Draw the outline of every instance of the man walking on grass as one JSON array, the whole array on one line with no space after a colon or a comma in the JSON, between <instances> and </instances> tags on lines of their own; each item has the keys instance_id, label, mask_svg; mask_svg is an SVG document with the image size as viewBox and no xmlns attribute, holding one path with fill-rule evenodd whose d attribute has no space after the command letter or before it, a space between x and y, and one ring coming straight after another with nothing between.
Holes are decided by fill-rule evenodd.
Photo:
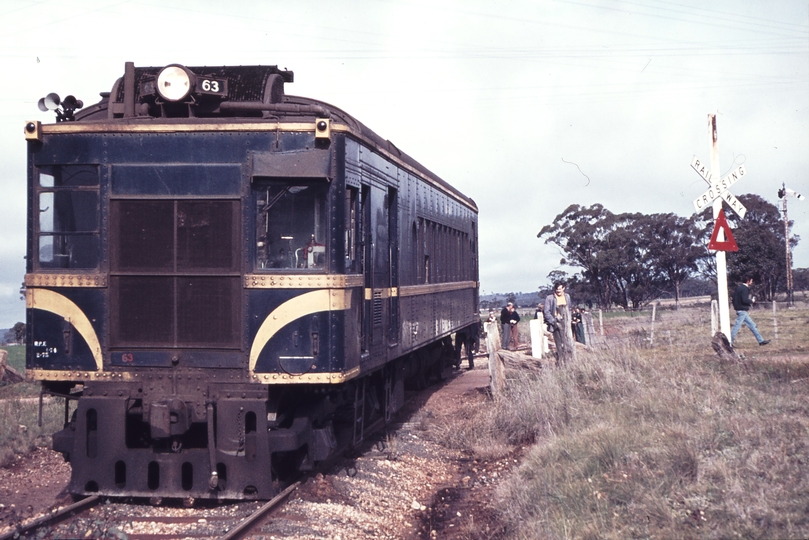
<instances>
[{"instance_id":1,"label":"man walking on grass","mask_svg":"<svg viewBox=\"0 0 809 540\"><path fill-rule=\"evenodd\" d=\"M750 287L753 283L753 277L746 277L738 286L734 292L732 299L733 306L737 313L737 317L733 328L731 332L731 343L734 343L737 335L743 323L750 329L761 346L769 344L771 340L765 340L758 331L755 323L750 316L748 311L756 299L750 293Z\"/></svg>"}]
</instances>

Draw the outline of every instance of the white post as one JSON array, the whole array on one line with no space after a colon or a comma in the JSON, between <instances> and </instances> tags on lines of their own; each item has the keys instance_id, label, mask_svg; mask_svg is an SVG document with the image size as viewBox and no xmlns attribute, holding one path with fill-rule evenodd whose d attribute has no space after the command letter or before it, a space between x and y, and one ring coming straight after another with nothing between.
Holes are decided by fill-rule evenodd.
<instances>
[{"instance_id":1,"label":"white post","mask_svg":"<svg viewBox=\"0 0 809 540\"><path fill-rule=\"evenodd\" d=\"M716 265L718 289L719 319L719 328L726 338L730 339L730 324L726 256L725 251L719 250L716 253ZM720 179L721 171L719 162L718 139L715 114L708 114L708 123L711 140L711 172L712 178ZM713 202L713 217L716 221L722 208L722 198L720 197ZM724 231L720 229L717 239L717 241L722 242L726 240L724 237Z\"/></svg>"},{"instance_id":2,"label":"white post","mask_svg":"<svg viewBox=\"0 0 809 540\"><path fill-rule=\"evenodd\" d=\"M536 358L542 358L547 350L546 339L544 335L543 321L540 319L531 319L529 322L530 337L532 350L532 356Z\"/></svg>"},{"instance_id":3,"label":"white post","mask_svg":"<svg viewBox=\"0 0 809 540\"><path fill-rule=\"evenodd\" d=\"M711 336L714 336L719 329L719 323L718 304L717 300L711 300Z\"/></svg>"},{"instance_id":4,"label":"white post","mask_svg":"<svg viewBox=\"0 0 809 540\"><path fill-rule=\"evenodd\" d=\"M604 336L605 335L604 331L603 320L603 314L601 309L599 309L599 328L600 336Z\"/></svg>"},{"instance_id":5,"label":"white post","mask_svg":"<svg viewBox=\"0 0 809 540\"><path fill-rule=\"evenodd\" d=\"M501 339L499 333L500 322L496 321L491 323L485 323L486 335L486 344L489 355L490 387L493 395L497 395L501 392L504 381L504 366L501 358L497 353L501 346Z\"/></svg>"}]
</instances>

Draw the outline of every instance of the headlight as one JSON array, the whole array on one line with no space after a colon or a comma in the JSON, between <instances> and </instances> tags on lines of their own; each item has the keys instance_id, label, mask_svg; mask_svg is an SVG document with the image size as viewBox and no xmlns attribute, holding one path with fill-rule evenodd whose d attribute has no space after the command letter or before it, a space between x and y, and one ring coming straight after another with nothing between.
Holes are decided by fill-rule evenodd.
<instances>
[{"instance_id":1,"label":"headlight","mask_svg":"<svg viewBox=\"0 0 809 540\"><path fill-rule=\"evenodd\" d=\"M160 96L168 101L180 101L187 97L193 88L192 79L193 75L182 66L178 65L170 65L161 70L157 79L157 90Z\"/></svg>"}]
</instances>

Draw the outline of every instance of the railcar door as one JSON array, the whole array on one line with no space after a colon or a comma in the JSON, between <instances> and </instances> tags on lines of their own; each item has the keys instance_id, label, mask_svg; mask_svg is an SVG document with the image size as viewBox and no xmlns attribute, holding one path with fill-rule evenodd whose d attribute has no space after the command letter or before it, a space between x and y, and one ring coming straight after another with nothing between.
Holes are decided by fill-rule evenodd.
<instances>
[{"instance_id":1,"label":"railcar door","mask_svg":"<svg viewBox=\"0 0 809 540\"><path fill-rule=\"evenodd\" d=\"M389 188L386 200L387 205L388 223L389 271L390 287L389 286L390 293L388 302L388 345L392 347L399 343L399 320L398 313L399 305L398 288L399 284L398 263L398 254L399 250L398 239L398 196L396 188Z\"/></svg>"},{"instance_id":2,"label":"railcar door","mask_svg":"<svg viewBox=\"0 0 809 540\"><path fill-rule=\"evenodd\" d=\"M366 218L366 265L365 326L369 340L369 349L374 359L384 355L388 344L398 342L398 319L392 308L391 300L397 293L395 281L398 281L398 271L394 262L397 257L393 252L398 251L396 236L396 193L395 189L385 190L371 185L362 191L369 196L363 202Z\"/></svg>"}]
</instances>

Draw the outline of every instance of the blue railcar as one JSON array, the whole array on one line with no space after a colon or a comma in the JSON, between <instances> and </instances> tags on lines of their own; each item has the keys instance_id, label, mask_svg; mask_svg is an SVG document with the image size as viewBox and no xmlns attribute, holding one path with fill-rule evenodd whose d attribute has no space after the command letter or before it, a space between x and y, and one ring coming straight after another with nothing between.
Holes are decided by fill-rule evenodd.
<instances>
[{"instance_id":1,"label":"blue railcar","mask_svg":"<svg viewBox=\"0 0 809 540\"><path fill-rule=\"evenodd\" d=\"M359 443L403 405L405 382L422 383L443 375L456 359L451 336L458 342L472 340L478 324L477 208L474 202L341 110L321 102L284 93L294 74L273 66L137 68L128 62L123 75L95 106L50 95L42 108L56 108L57 123L27 122L29 202L26 288L28 376L42 382L43 392L69 398L65 428L53 436L54 446L72 463L71 493L184 498L270 498L300 470L308 470Z\"/></svg>"}]
</instances>

